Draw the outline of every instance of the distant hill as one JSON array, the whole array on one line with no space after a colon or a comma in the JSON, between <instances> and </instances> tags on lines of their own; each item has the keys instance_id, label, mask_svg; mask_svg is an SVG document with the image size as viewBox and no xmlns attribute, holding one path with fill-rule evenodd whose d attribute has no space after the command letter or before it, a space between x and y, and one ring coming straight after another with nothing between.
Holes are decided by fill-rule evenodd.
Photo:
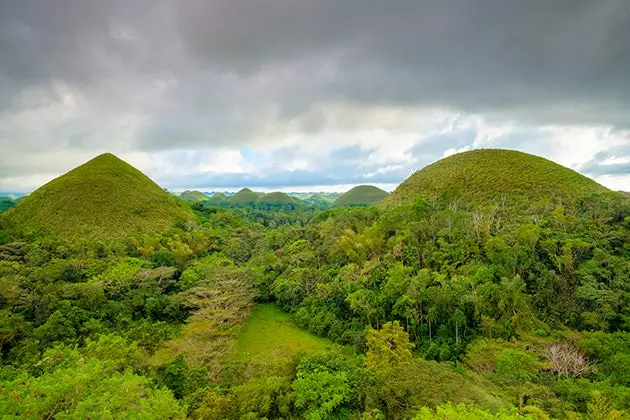
<instances>
[{"instance_id":1,"label":"distant hill","mask_svg":"<svg viewBox=\"0 0 630 420\"><path fill-rule=\"evenodd\" d=\"M5 212L12 208L16 206L16 200L13 199L8 197L0 197L0 213L1 213Z\"/></svg>"},{"instance_id":2,"label":"distant hill","mask_svg":"<svg viewBox=\"0 0 630 420\"><path fill-rule=\"evenodd\" d=\"M216 192L218 193L214 193L211 197L208 197L208 200L204 203L207 204L219 204L224 203L228 201L228 198L226 194L222 192Z\"/></svg>"},{"instance_id":3,"label":"distant hill","mask_svg":"<svg viewBox=\"0 0 630 420\"><path fill-rule=\"evenodd\" d=\"M42 231L67 235L92 234L96 236L119 237L133 231L154 232L169 229L177 219L191 219L194 215L144 174L112 154L103 154L59 177L40 188L22 200L17 207L6 213L9 222L24 231Z\"/></svg>"},{"instance_id":4,"label":"distant hill","mask_svg":"<svg viewBox=\"0 0 630 420\"><path fill-rule=\"evenodd\" d=\"M336 199L333 204L334 207L364 206L371 205L375 205L379 203L390 194L385 191L376 187L368 185L361 185L353 188Z\"/></svg>"},{"instance_id":5,"label":"distant hill","mask_svg":"<svg viewBox=\"0 0 630 420\"><path fill-rule=\"evenodd\" d=\"M207 201L209 200L209 197L208 197L201 192L199 191L194 191L188 190L179 195L180 199L187 201L191 203L195 203Z\"/></svg>"},{"instance_id":6,"label":"distant hill","mask_svg":"<svg viewBox=\"0 0 630 420\"><path fill-rule=\"evenodd\" d=\"M229 203L234 204L249 204L258 202L261 195L253 191L248 188L244 188L238 192L228 199Z\"/></svg>"},{"instance_id":7,"label":"distant hill","mask_svg":"<svg viewBox=\"0 0 630 420\"><path fill-rule=\"evenodd\" d=\"M383 202L383 206L412 203L417 196L431 196L459 200L465 204L482 204L501 196L523 203L533 203L545 198L558 202L566 202L585 195L611 192L593 180L574 171L544 158L516 151L497 149L481 149L462 153L451 156L432 164L417 172L406 180Z\"/></svg>"},{"instance_id":8,"label":"distant hill","mask_svg":"<svg viewBox=\"0 0 630 420\"><path fill-rule=\"evenodd\" d=\"M342 195L339 193L317 193L312 195L307 199L307 200L311 202L324 202L330 204L331 204Z\"/></svg>"},{"instance_id":9,"label":"distant hill","mask_svg":"<svg viewBox=\"0 0 630 420\"><path fill-rule=\"evenodd\" d=\"M260 197L259 200L260 203L273 204L294 204L298 201L287 194L282 192L271 192L273 193L266 194Z\"/></svg>"}]
</instances>

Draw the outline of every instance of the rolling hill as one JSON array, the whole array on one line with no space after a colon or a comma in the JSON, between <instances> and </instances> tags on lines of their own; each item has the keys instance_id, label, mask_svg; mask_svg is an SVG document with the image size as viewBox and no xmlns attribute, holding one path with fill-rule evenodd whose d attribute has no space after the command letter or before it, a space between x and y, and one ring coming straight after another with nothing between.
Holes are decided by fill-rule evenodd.
<instances>
[{"instance_id":1,"label":"rolling hill","mask_svg":"<svg viewBox=\"0 0 630 420\"><path fill-rule=\"evenodd\" d=\"M449 199L457 199L469 205L482 204L501 196L520 203L533 203L547 198L557 202L566 202L585 195L611 192L606 188L600 185L593 180L559 164L537 156L517 151L497 149L481 149L460 153L440 160L415 173L405 181L383 202L383 206L412 203L417 196L431 196Z\"/></svg>"},{"instance_id":2,"label":"rolling hill","mask_svg":"<svg viewBox=\"0 0 630 420\"><path fill-rule=\"evenodd\" d=\"M389 195L387 192L374 186L366 185L362 185L353 188L336 199L333 204L334 207L343 207L362 206L375 205L379 203Z\"/></svg>"},{"instance_id":3,"label":"rolling hill","mask_svg":"<svg viewBox=\"0 0 630 420\"><path fill-rule=\"evenodd\" d=\"M258 202L261 195L257 193L248 188L244 188L228 199L231 204L248 204Z\"/></svg>"},{"instance_id":4,"label":"rolling hill","mask_svg":"<svg viewBox=\"0 0 630 420\"><path fill-rule=\"evenodd\" d=\"M207 201L210 199L200 191L194 191L188 190L179 195L180 199L187 201L191 203L195 203Z\"/></svg>"},{"instance_id":5,"label":"rolling hill","mask_svg":"<svg viewBox=\"0 0 630 420\"><path fill-rule=\"evenodd\" d=\"M271 192L273 193L266 194L259 198L259 203L272 204L295 204L296 200L287 194L282 192Z\"/></svg>"},{"instance_id":6,"label":"rolling hill","mask_svg":"<svg viewBox=\"0 0 630 420\"><path fill-rule=\"evenodd\" d=\"M177 219L190 219L194 217L192 213L177 203L177 200L137 169L111 154L103 154L44 185L20 202L17 207L6 213L7 220L22 231L40 231L51 233L69 235L82 235L87 234L106 237L120 237L131 231L156 232L169 229Z\"/></svg>"},{"instance_id":7,"label":"rolling hill","mask_svg":"<svg viewBox=\"0 0 630 420\"><path fill-rule=\"evenodd\" d=\"M214 193L211 197L210 196L206 202L206 204L220 204L224 203L228 201L228 198L226 194L222 192L216 192L218 193Z\"/></svg>"}]
</instances>

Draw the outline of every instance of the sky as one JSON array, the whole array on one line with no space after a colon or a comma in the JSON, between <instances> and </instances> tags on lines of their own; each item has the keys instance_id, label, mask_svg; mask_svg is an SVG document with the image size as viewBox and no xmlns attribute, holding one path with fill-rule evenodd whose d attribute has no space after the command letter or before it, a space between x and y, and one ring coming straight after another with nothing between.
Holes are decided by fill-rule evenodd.
<instances>
[{"instance_id":1,"label":"sky","mask_svg":"<svg viewBox=\"0 0 630 420\"><path fill-rule=\"evenodd\" d=\"M0 5L0 191L27 192L103 152L112 152L145 172L162 186L171 189L232 190L247 186L258 190L309 191L343 191L356 184L375 184L390 190L413 172L447 155L476 148L509 148L543 156L580 172L613 189L630 190L630 0L163 0L1 0Z\"/></svg>"}]
</instances>

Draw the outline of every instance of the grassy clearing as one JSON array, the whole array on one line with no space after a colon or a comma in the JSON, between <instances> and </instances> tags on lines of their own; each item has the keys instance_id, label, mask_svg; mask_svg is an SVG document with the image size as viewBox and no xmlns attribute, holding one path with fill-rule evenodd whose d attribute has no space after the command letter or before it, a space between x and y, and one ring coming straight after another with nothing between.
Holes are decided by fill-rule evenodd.
<instances>
[{"instance_id":1,"label":"grassy clearing","mask_svg":"<svg viewBox=\"0 0 630 420\"><path fill-rule=\"evenodd\" d=\"M237 345L235 355L235 361L243 361L257 359L267 359L281 357L290 357L300 353L313 353L325 350L334 346L332 342L326 339L312 334L305 330L298 327L291 321L290 316L274 304L260 304L253 309L246 323L237 336Z\"/></svg>"}]
</instances>

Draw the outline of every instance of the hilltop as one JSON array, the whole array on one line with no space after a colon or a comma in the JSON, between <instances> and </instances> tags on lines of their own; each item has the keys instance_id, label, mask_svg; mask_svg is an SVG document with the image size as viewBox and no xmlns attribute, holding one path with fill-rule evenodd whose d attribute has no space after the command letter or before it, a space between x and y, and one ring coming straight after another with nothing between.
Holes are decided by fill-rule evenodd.
<instances>
[{"instance_id":1,"label":"hilltop","mask_svg":"<svg viewBox=\"0 0 630 420\"><path fill-rule=\"evenodd\" d=\"M196 191L186 190L186 191L182 193L179 197L183 200L187 201L191 203L195 203L207 201L210 199L200 191Z\"/></svg>"},{"instance_id":2,"label":"hilltop","mask_svg":"<svg viewBox=\"0 0 630 420\"><path fill-rule=\"evenodd\" d=\"M219 204L227 202L228 198L226 194L222 192L217 192L212 195L212 196L208 198L207 203L208 204Z\"/></svg>"},{"instance_id":3,"label":"hilltop","mask_svg":"<svg viewBox=\"0 0 630 420\"><path fill-rule=\"evenodd\" d=\"M178 204L176 200L139 170L111 154L103 154L44 185L20 202L17 207L7 213L6 217L22 231L44 231L57 234L76 235L88 233L98 236L117 237L132 231L155 232L169 229L177 219L186 219L194 217L191 212Z\"/></svg>"},{"instance_id":4,"label":"hilltop","mask_svg":"<svg viewBox=\"0 0 630 420\"><path fill-rule=\"evenodd\" d=\"M394 204L409 204L418 196L430 196L448 199L457 199L467 204L482 204L502 196L510 200L532 203L547 199L557 202L567 202L584 195L611 192L593 180L559 164L538 156L516 151L497 149L482 149L462 153L451 156L434 163L415 173L401 184L382 204L386 206Z\"/></svg>"},{"instance_id":5,"label":"hilltop","mask_svg":"<svg viewBox=\"0 0 630 420\"><path fill-rule=\"evenodd\" d=\"M339 197L334 201L333 206L336 207L364 206L371 205L375 205L379 203L389 195L387 192L377 187L368 185L362 185L353 188Z\"/></svg>"},{"instance_id":6,"label":"hilltop","mask_svg":"<svg viewBox=\"0 0 630 420\"><path fill-rule=\"evenodd\" d=\"M273 204L295 204L296 200L287 194L282 192L273 192L268 194L263 195L259 200L260 203Z\"/></svg>"},{"instance_id":7,"label":"hilltop","mask_svg":"<svg viewBox=\"0 0 630 420\"><path fill-rule=\"evenodd\" d=\"M244 188L239 191L231 197L230 196L229 202L232 204L248 204L258 202L261 195L257 193L248 188Z\"/></svg>"}]
</instances>

